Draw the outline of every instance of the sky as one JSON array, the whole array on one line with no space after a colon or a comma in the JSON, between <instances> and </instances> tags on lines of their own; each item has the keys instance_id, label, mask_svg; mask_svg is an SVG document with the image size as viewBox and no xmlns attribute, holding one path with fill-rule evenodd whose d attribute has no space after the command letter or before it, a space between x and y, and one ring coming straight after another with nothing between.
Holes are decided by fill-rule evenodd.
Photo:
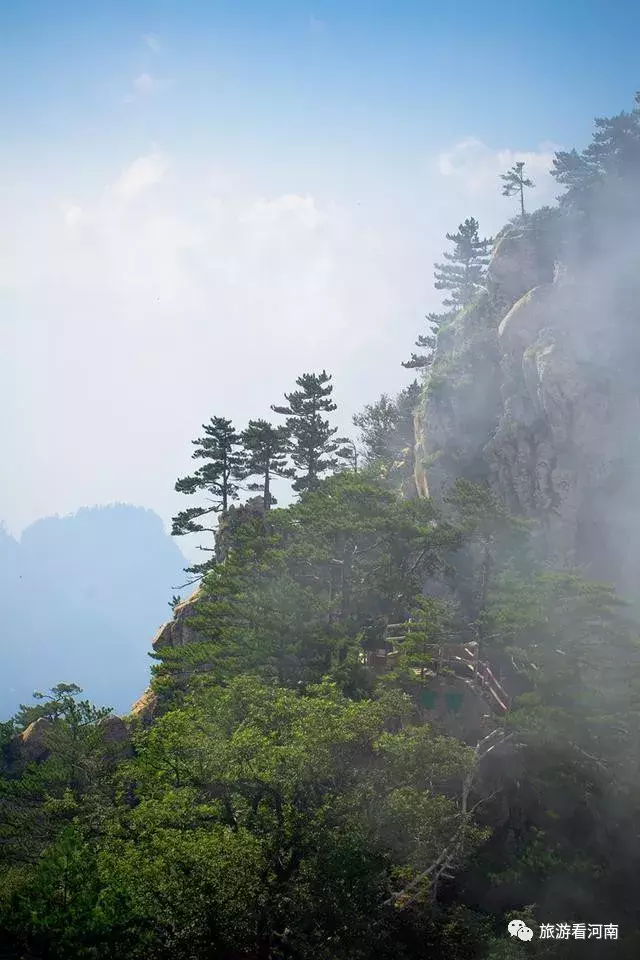
<instances>
[{"instance_id":1,"label":"sky","mask_svg":"<svg viewBox=\"0 0 640 960\"><path fill-rule=\"evenodd\" d=\"M0 476L0 521L16 536L35 519L120 500L155 509L166 522L187 503L173 489L176 478L191 471L191 441L211 416L227 416L241 429L249 418L267 417L302 372L325 369L333 374L343 433L362 406L411 382L403 367L427 311L439 308L432 267L447 247L446 236L468 215L478 218L483 236L494 234L516 210L514 200L502 197L499 175L520 159L537 186L528 199L533 208L553 201L559 189L549 175L554 150L588 144L593 117L631 108L639 84L636 43L640 11L621 1L529 4L336 0L309 5L291 0L217 0L74 2L0 0L0 405L0 442L5 468Z\"/></svg>"}]
</instances>

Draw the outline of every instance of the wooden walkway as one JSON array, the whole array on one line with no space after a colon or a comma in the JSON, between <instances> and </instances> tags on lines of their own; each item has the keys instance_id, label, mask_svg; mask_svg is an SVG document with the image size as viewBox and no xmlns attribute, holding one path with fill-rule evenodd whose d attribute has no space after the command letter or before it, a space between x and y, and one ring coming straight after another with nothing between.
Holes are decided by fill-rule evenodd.
<instances>
[{"instance_id":1,"label":"wooden walkway","mask_svg":"<svg viewBox=\"0 0 640 960\"><path fill-rule=\"evenodd\" d=\"M471 806L469 800L480 766L487 755L512 740L513 733L507 734L500 724L477 743L473 752L473 759L463 783L459 803L459 824L432 863L402 889L394 891L381 906L403 910L415 901L424 889L425 881L429 886L429 899L436 899L440 881L452 879L464 860L467 832L473 821L473 813L481 800ZM425 665L412 668L419 678L453 675L463 680L482 698L495 716L502 717L510 710L511 699L487 662L480 659L478 642L472 642L457 644L425 644ZM399 659L402 644L410 630L417 625L410 622L387 625L384 636L384 649L363 652L362 660L375 671L389 671ZM373 925L383 922L381 916Z\"/></svg>"},{"instance_id":2,"label":"wooden walkway","mask_svg":"<svg viewBox=\"0 0 640 960\"><path fill-rule=\"evenodd\" d=\"M466 776L463 781L459 803L459 825L432 863L402 889L394 892L382 903L382 907L393 907L399 910L403 910L416 900L424 887L424 882L429 881L429 899L436 899L438 892L438 885L441 880L451 880L464 860L465 844L468 829L473 823L473 814L479 803L470 806L469 799L482 760L495 749L510 741L514 734L506 734L503 729L497 728L477 743L473 753L473 758ZM383 921L382 916L373 926Z\"/></svg>"},{"instance_id":3,"label":"wooden walkway","mask_svg":"<svg viewBox=\"0 0 640 960\"><path fill-rule=\"evenodd\" d=\"M500 681L495 676L489 664L479 658L479 647L476 640L465 644L427 644L424 648L428 658L424 666L414 668L416 674L423 678L427 676L436 676L449 672L465 680L485 701L492 711L500 715L506 714L510 707L510 697ZM392 669L400 654L400 647L411 627L411 622L396 624L388 624L385 633L385 649L365 652L363 658L367 665L378 670L387 670Z\"/></svg>"}]
</instances>

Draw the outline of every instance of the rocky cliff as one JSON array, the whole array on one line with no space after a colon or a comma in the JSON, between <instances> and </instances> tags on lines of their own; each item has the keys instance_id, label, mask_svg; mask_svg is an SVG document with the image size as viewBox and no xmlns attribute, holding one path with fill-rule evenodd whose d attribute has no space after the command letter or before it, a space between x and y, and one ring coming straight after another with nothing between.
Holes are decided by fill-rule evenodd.
<instances>
[{"instance_id":1,"label":"rocky cliff","mask_svg":"<svg viewBox=\"0 0 640 960\"><path fill-rule=\"evenodd\" d=\"M593 577L615 581L624 592L635 592L638 585L635 543L639 529L640 434L637 427L640 408L637 284L632 263L637 246L628 243L587 264L567 254L561 243L556 212L547 209L505 229L495 243L485 289L474 303L439 331L433 363L425 379L420 406L416 411L416 485L438 499L456 477L486 481L512 511L535 521L547 555L556 564L580 564Z\"/></svg>"}]
</instances>

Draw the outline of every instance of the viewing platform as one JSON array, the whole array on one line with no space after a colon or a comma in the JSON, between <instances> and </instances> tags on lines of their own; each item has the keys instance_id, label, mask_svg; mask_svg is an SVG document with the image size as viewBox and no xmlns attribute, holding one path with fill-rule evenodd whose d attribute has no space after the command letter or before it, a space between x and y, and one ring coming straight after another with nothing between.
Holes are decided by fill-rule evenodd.
<instances>
[{"instance_id":1,"label":"viewing platform","mask_svg":"<svg viewBox=\"0 0 640 960\"><path fill-rule=\"evenodd\" d=\"M476 640L467 643L455 644L426 644L424 648L426 659L424 665L412 668L416 676L423 680L430 678L456 678L462 681L484 700L494 714L503 715L507 713L511 705L510 697L501 682L497 679L488 663L480 658L479 646ZM366 650L362 652L362 661L376 672L386 672L392 670L398 661L402 645L412 625L410 622L390 624L386 627L384 638L384 647L377 650Z\"/></svg>"}]
</instances>

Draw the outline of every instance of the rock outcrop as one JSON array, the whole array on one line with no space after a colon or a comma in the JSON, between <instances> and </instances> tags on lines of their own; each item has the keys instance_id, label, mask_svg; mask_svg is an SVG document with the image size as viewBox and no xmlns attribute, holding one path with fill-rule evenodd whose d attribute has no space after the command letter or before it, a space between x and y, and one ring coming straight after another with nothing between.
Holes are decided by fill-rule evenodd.
<instances>
[{"instance_id":1,"label":"rock outcrop","mask_svg":"<svg viewBox=\"0 0 640 960\"><path fill-rule=\"evenodd\" d=\"M131 708L130 715L133 719L138 720L143 724L150 723L154 718L157 712L158 706L158 695L150 688L148 688L138 699Z\"/></svg>"},{"instance_id":2,"label":"rock outcrop","mask_svg":"<svg viewBox=\"0 0 640 960\"><path fill-rule=\"evenodd\" d=\"M200 595L199 588L185 600L175 606L173 619L164 624L157 632L152 641L152 645L154 652L167 647L179 647L195 641L197 636L189 622L196 612L195 605Z\"/></svg>"},{"instance_id":3,"label":"rock outcrop","mask_svg":"<svg viewBox=\"0 0 640 960\"><path fill-rule=\"evenodd\" d=\"M196 604L202 592L199 587L186 599L175 606L173 618L160 627L152 641L153 652L172 647L179 647L198 641L198 635L190 622L196 612ZM144 724L151 722L157 714L159 706L159 698L150 686L138 699L132 707L129 714L131 718L139 721Z\"/></svg>"},{"instance_id":4,"label":"rock outcrop","mask_svg":"<svg viewBox=\"0 0 640 960\"><path fill-rule=\"evenodd\" d=\"M52 728L52 723L48 718L40 717L31 723L9 743L7 751L7 760L11 766L42 762L50 756L51 750L50 740Z\"/></svg>"},{"instance_id":5,"label":"rock outcrop","mask_svg":"<svg viewBox=\"0 0 640 960\"><path fill-rule=\"evenodd\" d=\"M30 764L40 764L55 755L60 743L58 737L57 720L47 717L40 717L28 725L23 731L16 735L6 744L1 752L1 766L10 772L20 771ZM126 721L116 715L109 715L99 720L97 727L106 757L115 761L133 754L130 729Z\"/></svg>"},{"instance_id":6,"label":"rock outcrop","mask_svg":"<svg viewBox=\"0 0 640 960\"><path fill-rule=\"evenodd\" d=\"M486 481L513 512L535 521L544 539L546 555L557 564L581 564L591 576L614 581L626 593L638 588L634 540L640 535L640 436L637 427L640 406L638 300L629 294L631 267L622 254L596 269L577 264L558 270L557 249L544 235L544 216L505 231L494 247L486 291L439 333L434 361L425 382L421 407L417 410L416 485L438 498L456 478Z\"/></svg>"},{"instance_id":7,"label":"rock outcrop","mask_svg":"<svg viewBox=\"0 0 640 960\"><path fill-rule=\"evenodd\" d=\"M199 586L189 597L175 606L172 619L159 628L152 641L152 646L154 653L171 648L175 648L199 642L201 638L193 626L192 621L197 612L197 604L203 592ZM242 524L264 517L265 513L262 497L255 497L236 507L232 504L225 517L221 518L216 535L216 563L222 563L233 543L235 533ZM131 708L129 717L144 724L150 723L161 709L160 698L150 686L138 699Z\"/></svg>"}]
</instances>

